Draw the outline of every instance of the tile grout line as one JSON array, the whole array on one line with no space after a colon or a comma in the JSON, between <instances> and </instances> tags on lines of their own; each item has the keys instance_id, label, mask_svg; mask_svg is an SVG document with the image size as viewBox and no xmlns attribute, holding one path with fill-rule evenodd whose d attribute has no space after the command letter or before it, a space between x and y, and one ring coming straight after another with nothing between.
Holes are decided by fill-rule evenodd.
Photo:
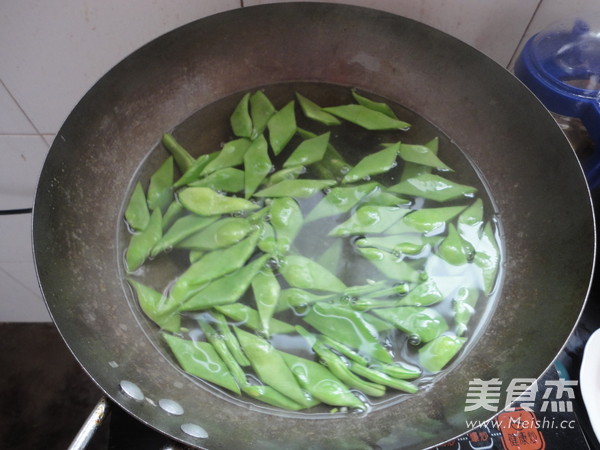
<instances>
[{"instance_id":1,"label":"tile grout line","mask_svg":"<svg viewBox=\"0 0 600 450\"><path fill-rule=\"evenodd\" d=\"M49 142L44 138L44 136L36 126L32 120L19 103L10 90L3 81L4 80L0 79L0 84L6 91L15 104L23 114L35 131L35 134L21 134L24 135L32 136L36 135L40 137L46 144L46 145L50 146ZM7 135L6 133L1 135Z\"/></svg>"},{"instance_id":2,"label":"tile grout line","mask_svg":"<svg viewBox=\"0 0 600 450\"><path fill-rule=\"evenodd\" d=\"M518 56L521 46L524 41L527 34L541 6L543 0L538 0L538 3L530 19L525 28L521 37L513 54L510 59L508 64L506 66L507 69L511 67Z\"/></svg>"},{"instance_id":3,"label":"tile grout line","mask_svg":"<svg viewBox=\"0 0 600 450\"><path fill-rule=\"evenodd\" d=\"M33 290L27 285L22 282L8 271L1 267L2 264L7 263L5 262L1 263L0 264L0 272L1 272L6 276L21 286L36 297L44 302L43 293L42 295L41 290L37 292ZM21 262L21 264L25 263L26 262ZM36 276L36 281L37 279L37 274Z\"/></svg>"}]
</instances>

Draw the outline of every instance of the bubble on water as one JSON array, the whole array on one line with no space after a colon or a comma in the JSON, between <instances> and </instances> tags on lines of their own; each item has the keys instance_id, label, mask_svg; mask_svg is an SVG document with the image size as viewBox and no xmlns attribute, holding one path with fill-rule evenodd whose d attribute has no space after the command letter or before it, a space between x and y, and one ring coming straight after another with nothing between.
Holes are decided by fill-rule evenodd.
<instances>
[{"instance_id":1,"label":"bubble on water","mask_svg":"<svg viewBox=\"0 0 600 450\"><path fill-rule=\"evenodd\" d=\"M410 335L408 338L408 344L412 346L416 346L420 345L422 341L419 335Z\"/></svg>"},{"instance_id":2,"label":"bubble on water","mask_svg":"<svg viewBox=\"0 0 600 450\"><path fill-rule=\"evenodd\" d=\"M277 270L280 268L281 264L280 260L278 258L274 257L267 259L266 265L272 270Z\"/></svg>"},{"instance_id":3,"label":"bubble on water","mask_svg":"<svg viewBox=\"0 0 600 450\"><path fill-rule=\"evenodd\" d=\"M295 315L300 316L300 317L306 315L310 310L310 308L308 304L301 304L292 307L292 311L293 311Z\"/></svg>"},{"instance_id":4,"label":"bubble on water","mask_svg":"<svg viewBox=\"0 0 600 450\"><path fill-rule=\"evenodd\" d=\"M383 340L382 344L385 349L389 351L390 350L393 348L393 344L392 340L388 337L387 337Z\"/></svg>"},{"instance_id":5,"label":"bubble on water","mask_svg":"<svg viewBox=\"0 0 600 450\"><path fill-rule=\"evenodd\" d=\"M406 295L409 291L409 284L405 282L402 282L394 284L394 290L396 294L401 295Z\"/></svg>"}]
</instances>

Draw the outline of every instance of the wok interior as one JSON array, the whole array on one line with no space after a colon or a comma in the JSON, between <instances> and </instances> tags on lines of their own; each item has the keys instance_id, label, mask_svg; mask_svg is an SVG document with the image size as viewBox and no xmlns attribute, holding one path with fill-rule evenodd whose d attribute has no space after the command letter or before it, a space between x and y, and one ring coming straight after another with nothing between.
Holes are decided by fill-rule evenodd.
<instances>
[{"instance_id":1,"label":"wok interior","mask_svg":"<svg viewBox=\"0 0 600 450\"><path fill-rule=\"evenodd\" d=\"M52 147L41 176L34 211L34 247L39 279L53 319L75 356L110 397L142 421L188 444L210 448L227 448L242 445L251 449L285 444L289 448L378 446L382 448L420 448L446 440L466 431L465 419L488 419L488 411L464 412L469 380L497 378L507 383L514 378L535 378L543 373L570 334L586 297L593 264L595 240L592 210L585 181L570 146L547 112L510 74L470 47L421 24L374 10L336 5L299 3L246 8L197 21L155 40L118 64L84 97L63 126ZM211 151L227 132L228 121L203 120L205 107L242 91L300 81L359 88L401 105L445 133L477 168L493 198L504 232L504 277L496 311L473 348L428 390L365 416L320 416L276 414L252 404L233 404L225 395L185 375L159 350L154 328L129 303L122 279L122 208L136 176L144 180L165 156L155 147L164 131L176 129L181 142L196 154ZM123 379L137 384L146 398L135 402L118 387ZM176 400L185 412L180 416L166 413L158 404L161 399ZM180 429L189 423L200 425L209 436L198 440Z\"/></svg>"}]
</instances>

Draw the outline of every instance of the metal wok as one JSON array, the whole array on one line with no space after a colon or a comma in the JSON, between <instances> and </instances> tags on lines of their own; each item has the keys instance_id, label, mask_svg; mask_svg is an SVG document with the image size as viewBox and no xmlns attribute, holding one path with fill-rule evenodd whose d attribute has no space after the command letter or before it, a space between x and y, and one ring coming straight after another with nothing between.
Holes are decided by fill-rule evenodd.
<instances>
[{"instance_id":1,"label":"metal wok","mask_svg":"<svg viewBox=\"0 0 600 450\"><path fill-rule=\"evenodd\" d=\"M319 3L289 3L239 9L199 20L156 39L126 58L107 74L82 99L58 133L42 171L35 202L33 226L34 251L39 280L51 315L69 348L89 374L112 400L143 422L188 445L211 448L424 448L466 432L466 419L488 419L490 414L486 409L464 412L469 380L498 378L506 383L515 378L535 378L542 374L563 346L579 316L589 288L595 252L594 218L586 182L570 145L547 111L513 76L484 55L453 38L417 22L370 9ZM446 133L477 168L492 197L500 219L504 242L503 280L497 306L475 345L428 390L363 416L284 414L229 398L184 374L168 358L150 323L128 302L122 270L122 212L134 179L146 177L165 155L157 145L163 132L176 127L213 102L236 93L286 82L313 82L355 87L398 103ZM215 149L195 143L212 142L227 131L225 120L206 126L200 119L181 128L178 136L197 154Z\"/></svg>"}]
</instances>

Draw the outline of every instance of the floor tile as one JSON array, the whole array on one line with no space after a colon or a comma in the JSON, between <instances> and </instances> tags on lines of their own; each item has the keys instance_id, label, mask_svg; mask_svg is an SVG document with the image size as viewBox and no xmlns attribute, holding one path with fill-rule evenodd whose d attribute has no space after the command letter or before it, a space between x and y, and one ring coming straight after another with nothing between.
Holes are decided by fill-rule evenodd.
<instances>
[{"instance_id":1,"label":"floor tile","mask_svg":"<svg viewBox=\"0 0 600 450\"><path fill-rule=\"evenodd\" d=\"M0 78L41 133L56 133L74 106L90 87L108 70L133 51L154 38L185 23L222 11L240 6L240 0L205 0L198 2L183 0L133 0L125 2L118 0L97 1L59 0L51 2L42 2L34 0L22 0L17 2L0 2Z\"/></svg>"},{"instance_id":2,"label":"floor tile","mask_svg":"<svg viewBox=\"0 0 600 450\"><path fill-rule=\"evenodd\" d=\"M38 179L48 151L48 144L39 135L0 135L0 153L2 160L0 167L0 210L23 208L28 208L32 206Z\"/></svg>"}]
</instances>

